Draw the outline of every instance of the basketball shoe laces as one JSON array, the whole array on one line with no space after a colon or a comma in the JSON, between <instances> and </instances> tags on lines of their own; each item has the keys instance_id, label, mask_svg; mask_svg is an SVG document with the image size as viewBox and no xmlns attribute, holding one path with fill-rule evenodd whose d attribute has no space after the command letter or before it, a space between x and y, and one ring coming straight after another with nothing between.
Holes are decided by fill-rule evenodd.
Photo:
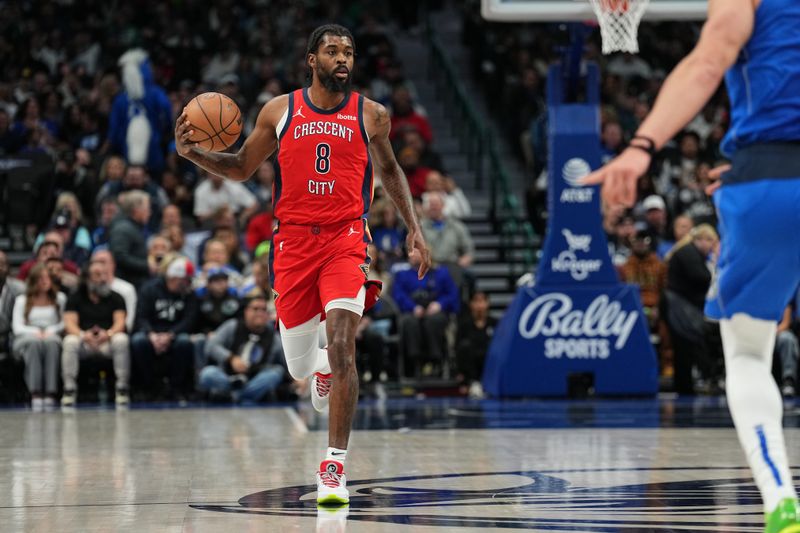
<instances>
[{"instance_id":1,"label":"basketball shoe laces","mask_svg":"<svg viewBox=\"0 0 800 533\"><path fill-rule=\"evenodd\" d=\"M316 391L318 396L323 398L328 396L330 392L332 384L331 374L323 374L318 372L316 374L317 378L316 383Z\"/></svg>"},{"instance_id":2,"label":"basketball shoe laces","mask_svg":"<svg viewBox=\"0 0 800 533\"><path fill-rule=\"evenodd\" d=\"M330 488L337 488L341 486L341 482L342 474L331 472L326 471L324 472L320 472L320 478L322 483L326 486Z\"/></svg>"}]
</instances>

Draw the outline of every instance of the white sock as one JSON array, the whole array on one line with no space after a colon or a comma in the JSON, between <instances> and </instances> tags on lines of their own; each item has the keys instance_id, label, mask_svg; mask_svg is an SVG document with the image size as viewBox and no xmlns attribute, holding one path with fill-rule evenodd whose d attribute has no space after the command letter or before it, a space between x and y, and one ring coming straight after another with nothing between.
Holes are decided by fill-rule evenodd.
<instances>
[{"instance_id":1,"label":"white sock","mask_svg":"<svg viewBox=\"0 0 800 533\"><path fill-rule=\"evenodd\" d=\"M339 448L327 447L326 460L331 460L339 462L344 464L347 454L347 449L337 449Z\"/></svg>"},{"instance_id":2,"label":"white sock","mask_svg":"<svg viewBox=\"0 0 800 533\"><path fill-rule=\"evenodd\" d=\"M761 493L766 512L772 512L783 498L797 498L788 464L782 426L783 409L781 396L771 372L777 324L773 321L756 319L744 314L736 314L730 319L725 319L720 322L726 367L726 388L728 403L740 440L757 485Z\"/></svg>"}]
</instances>

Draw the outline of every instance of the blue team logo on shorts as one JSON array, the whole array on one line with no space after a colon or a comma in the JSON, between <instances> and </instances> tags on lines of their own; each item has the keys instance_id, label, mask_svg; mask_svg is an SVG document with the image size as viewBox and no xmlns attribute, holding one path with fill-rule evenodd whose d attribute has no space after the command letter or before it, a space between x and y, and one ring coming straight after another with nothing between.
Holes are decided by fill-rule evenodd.
<instances>
[{"instance_id":1,"label":"blue team logo on shorts","mask_svg":"<svg viewBox=\"0 0 800 533\"><path fill-rule=\"evenodd\" d=\"M749 531L763 519L759 494L750 477L747 467L692 467L680 468L581 469L556 471L514 471L395 477L348 481L350 496L348 521L392 523L415 526L440 526L445 530L496 528L515 530L539 529L568 532L672 532L677 525L682 532L724 523L734 531ZM317 515L314 484L266 490L240 498L238 505L192 504L193 509L221 512L279 516L313 517ZM587 487L569 480L578 478L619 479L629 476L646 477L652 472L662 478L677 480L657 483L611 485L600 487ZM708 479L691 480L699 475Z\"/></svg>"}]
</instances>

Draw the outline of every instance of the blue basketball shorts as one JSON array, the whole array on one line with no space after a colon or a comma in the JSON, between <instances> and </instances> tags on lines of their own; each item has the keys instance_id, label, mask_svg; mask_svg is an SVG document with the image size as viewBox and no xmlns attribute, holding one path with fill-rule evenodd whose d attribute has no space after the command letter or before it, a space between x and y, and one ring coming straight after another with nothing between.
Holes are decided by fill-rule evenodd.
<instances>
[{"instance_id":1,"label":"blue basketball shorts","mask_svg":"<svg viewBox=\"0 0 800 533\"><path fill-rule=\"evenodd\" d=\"M800 282L800 177L794 178L768 179L724 185L714 193L714 201L718 212L721 249L716 273L707 300L705 314L714 319L729 318L738 313L743 313L758 319L780 321L785 307L794 296Z\"/></svg>"}]
</instances>

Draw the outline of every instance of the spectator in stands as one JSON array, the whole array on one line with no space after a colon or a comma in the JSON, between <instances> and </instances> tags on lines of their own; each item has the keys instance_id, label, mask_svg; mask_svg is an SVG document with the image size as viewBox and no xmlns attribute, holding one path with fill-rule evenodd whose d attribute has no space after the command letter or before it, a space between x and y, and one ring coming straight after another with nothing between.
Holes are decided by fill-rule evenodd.
<instances>
[{"instance_id":1,"label":"spectator in stands","mask_svg":"<svg viewBox=\"0 0 800 533\"><path fill-rule=\"evenodd\" d=\"M699 225L675 245L673 249L667 256L668 274L665 295L666 312L665 316L674 350L675 390L681 394L692 394L694 390L692 367L697 364L702 376L707 379L712 377L714 361L707 361L706 337L704 315L705 298L711 283L711 271L709 267L709 255L718 247L719 241L716 231L710 225Z\"/></svg>"},{"instance_id":2,"label":"spectator in stands","mask_svg":"<svg viewBox=\"0 0 800 533\"><path fill-rule=\"evenodd\" d=\"M664 259L669 252L674 246L676 242L682 239L691 231L694 226L694 223L691 217L682 214L682 215L677 216L673 222L673 236L674 240L661 240L657 246L657 253L660 259Z\"/></svg>"},{"instance_id":3,"label":"spectator in stands","mask_svg":"<svg viewBox=\"0 0 800 533\"><path fill-rule=\"evenodd\" d=\"M458 312L460 301L459 291L448 269L442 265L437 265L420 280L416 271L410 268L397 272L392 287L392 295L401 313L400 323L401 355L408 361L419 365L423 360L423 355L427 355L428 361L440 365L448 354L446 343L445 331L450 316Z\"/></svg>"},{"instance_id":4,"label":"spectator in stands","mask_svg":"<svg viewBox=\"0 0 800 533\"><path fill-rule=\"evenodd\" d=\"M25 284L18 280L9 277L9 265L7 255L0 249L0 354L5 354L9 353L10 345L10 336L12 324L12 313L15 299L25 291Z\"/></svg>"},{"instance_id":5,"label":"spectator in stands","mask_svg":"<svg viewBox=\"0 0 800 533\"><path fill-rule=\"evenodd\" d=\"M256 198L243 184L214 175L201 170L200 174L204 179L194 191L194 214L201 223L210 222L219 208L228 205L244 227L248 218L258 210L258 203Z\"/></svg>"},{"instance_id":6,"label":"spectator in stands","mask_svg":"<svg viewBox=\"0 0 800 533\"><path fill-rule=\"evenodd\" d=\"M163 260L172 250L170 241L165 236L159 235L153 235L148 241L147 245L148 251L147 261L150 272L156 272L161 268Z\"/></svg>"},{"instance_id":7,"label":"spectator in stands","mask_svg":"<svg viewBox=\"0 0 800 533\"><path fill-rule=\"evenodd\" d=\"M153 182L144 166L131 164L127 167L122 180L118 181L107 182L101 189L98 195L98 203L109 197L119 198L121 193L137 190L145 192L149 196L152 209L151 215L147 222L149 230L156 230L160 222L161 213L166 205L170 202L164 190L157 183Z\"/></svg>"},{"instance_id":8,"label":"spectator in stands","mask_svg":"<svg viewBox=\"0 0 800 533\"><path fill-rule=\"evenodd\" d=\"M414 198L420 198L425 191L426 182L426 178L430 171L429 168L421 166L419 152L411 146L406 146L399 151L397 158L398 163L405 173L411 193Z\"/></svg>"},{"instance_id":9,"label":"spectator in stands","mask_svg":"<svg viewBox=\"0 0 800 533\"><path fill-rule=\"evenodd\" d=\"M164 228L161 233L170 243L170 248L184 256L189 256L185 247L186 244L185 239L185 235L182 227L176 225L172 225Z\"/></svg>"},{"instance_id":10,"label":"spectator in stands","mask_svg":"<svg viewBox=\"0 0 800 533\"><path fill-rule=\"evenodd\" d=\"M126 173L127 164L124 158L117 155L109 155L104 161L100 171L100 180L104 183L121 181Z\"/></svg>"},{"instance_id":11,"label":"spectator in stands","mask_svg":"<svg viewBox=\"0 0 800 533\"><path fill-rule=\"evenodd\" d=\"M800 355L800 345L798 342L798 338L792 327L794 309L790 304L785 310L782 320L778 325L777 330L777 336L774 351L776 358L780 365L781 389L783 397L793 397L796 392L796 386L798 363L798 358Z\"/></svg>"},{"instance_id":12,"label":"spectator in stands","mask_svg":"<svg viewBox=\"0 0 800 533\"><path fill-rule=\"evenodd\" d=\"M453 217L460 219L467 217L471 214L471 206L468 199L452 178L443 175L436 170L432 170L426 177L426 193L423 193L423 204L425 201L425 197L428 193L435 192L440 193L444 199L444 205L443 212L446 217Z\"/></svg>"},{"instance_id":13,"label":"spectator in stands","mask_svg":"<svg viewBox=\"0 0 800 533\"><path fill-rule=\"evenodd\" d=\"M675 212L682 213L691 217L696 224L706 223L713 226L717 225L716 209L711 198L705 192L706 187L710 184L709 173L712 167L706 162L700 162L696 167L693 179L683 188L679 191L674 201L673 208Z\"/></svg>"},{"instance_id":14,"label":"spectator in stands","mask_svg":"<svg viewBox=\"0 0 800 533\"><path fill-rule=\"evenodd\" d=\"M380 199L375 201L370 211L370 229L375 247L379 257L389 267L396 262L402 259L406 231L397 213L397 209L392 202L386 199Z\"/></svg>"},{"instance_id":15,"label":"spectator in stands","mask_svg":"<svg viewBox=\"0 0 800 533\"><path fill-rule=\"evenodd\" d=\"M170 203L178 209L179 214L184 213L190 216L193 199L193 194L190 185L179 177L178 173L170 169L168 169L163 172L161 179L161 184ZM162 219L162 227L168 225Z\"/></svg>"},{"instance_id":16,"label":"spectator in stands","mask_svg":"<svg viewBox=\"0 0 800 533\"><path fill-rule=\"evenodd\" d=\"M264 207L256 214L250 218L247 225L245 239L245 243L248 250L253 254L261 243L270 241L272 237L272 228L274 221L271 203Z\"/></svg>"},{"instance_id":17,"label":"spectator in stands","mask_svg":"<svg viewBox=\"0 0 800 533\"><path fill-rule=\"evenodd\" d=\"M104 198L100 205L100 215L96 226L90 237L95 247L107 245L109 236L109 231L111 223L119 212L119 205L116 198Z\"/></svg>"},{"instance_id":18,"label":"spectator in stands","mask_svg":"<svg viewBox=\"0 0 800 533\"><path fill-rule=\"evenodd\" d=\"M128 333L132 333L134 327L137 304L137 295L135 287L130 283L122 279L116 277L116 264L110 251L106 249L98 249L92 255L90 261L93 263L98 263L104 266L108 271L110 278L110 286L113 291L121 295L125 302L126 310L126 324Z\"/></svg>"},{"instance_id":19,"label":"spectator in stands","mask_svg":"<svg viewBox=\"0 0 800 533\"><path fill-rule=\"evenodd\" d=\"M212 268L221 268L227 272L229 283L234 287L238 289L242 283L241 273L230 264L230 257L227 246L220 240L212 238L206 241L203 256L203 260L201 272L195 281L198 288L205 286L208 273Z\"/></svg>"},{"instance_id":20,"label":"spectator in stands","mask_svg":"<svg viewBox=\"0 0 800 533\"><path fill-rule=\"evenodd\" d=\"M125 405L129 402L128 385L130 362L129 339L126 333L126 309L125 302L121 295L112 290L111 285L112 276L105 262L91 262L84 274L80 288L67 300L64 316L65 335L61 357L62 373L64 388L61 404L66 407L74 406L77 398L77 382L80 360L91 356L102 356L111 358L116 376L116 405Z\"/></svg>"},{"instance_id":21,"label":"spectator in stands","mask_svg":"<svg viewBox=\"0 0 800 533\"><path fill-rule=\"evenodd\" d=\"M147 249L143 232L150 217L151 209L150 196L142 191L130 191L120 196L120 214L112 223L109 234L109 248L116 264L118 276L134 285L137 289L146 281L151 273L147 257Z\"/></svg>"},{"instance_id":22,"label":"spectator in stands","mask_svg":"<svg viewBox=\"0 0 800 533\"><path fill-rule=\"evenodd\" d=\"M22 280L26 279L31 268L38 263L44 263L48 258L55 257L62 258L64 244L60 233L53 231L49 231L45 233L43 241L35 249L35 257L26 261L20 266L18 274L18 279ZM76 275L80 272L78 267L73 261L64 261L64 269L69 272Z\"/></svg>"},{"instance_id":23,"label":"spectator in stands","mask_svg":"<svg viewBox=\"0 0 800 533\"><path fill-rule=\"evenodd\" d=\"M12 351L14 356L23 360L25 365L25 380L32 397L32 406L36 409L53 406L58 389L59 367L61 347L61 335L64 326L63 319L66 296L55 289L45 265L40 263L31 268L26 285L25 293L17 296L14 303L12 325L13 336Z\"/></svg>"},{"instance_id":24,"label":"spectator in stands","mask_svg":"<svg viewBox=\"0 0 800 533\"><path fill-rule=\"evenodd\" d=\"M140 289L138 301L136 327L131 343L134 383L150 394L155 394L156 376L166 367L170 390L164 391L167 398L175 394L181 400L188 391L188 379L191 374L193 358L193 346L189 336L196 320L197 308L196 298L191 288L191 281L194 274L193 264L183 257L176 256L166 266L163 277L154 278Z\"/></svg>"},{"instance_id":25,"label":"spectator in stands","mask_svg":"<svg viewBox=\"0 0 800 533\"><path fill-rule=\"evenodd\" d=\"M206 285L196 290L198 301L198 308L197 321L193 331L207 335L211 333L226 321L234 317L239 313L240 301L237 290L229 285L228 271L220 267L212 267L206 272L207 280Z\"/></svg>"},{"instance_id":26,"label":"spectator in stands","mask_svg":"<svg viewBox=\"0 0 800 533\"><path fill-rule=\"evenodd\" d=\"M422 114L415 110L411 94L407 87L400 85L393 90L391 101L391 132L390 137L393 142L406 125L412 127L420 133L427 144L431 144L433 140L433 135L431 126L428 120Z\"/></svg>"},{"instance_id":27,"label":"spectator in stands","mask_svg":"<svg viewBox=\"0 0 800 533\"><path fill-rule=\"evenodd\" d=\"M420 166L434 170L446 175L441 156L437 152L433 150L420 133L418 129L407 125L401 135L402 142L401 147L410 146L416 150L419 154Z\"/></svg>"},{"instance_id":28,"label":"spectator in stands","mask_svg":"<svg viewBox=\"0 0 800 533\"><path fill-rule=\"evenodd\" d=\"M481 381L485 360L493 334L497 326L497 319L489 315L489 297L484 291L477 291L472 294L469 303L469 313L460 317L456 337L456 359L460 392L474 398L483 398L483 392Z\"/></svg>"},{"instance_id":29,"label":"spectator in stands","mask_svg":"<svg viewBox=\"0 0 800 533\"><path fill-rule=\"evenodd\" d=\"M65 271L63 258L57 257L50 257L45 262L46 267L50 276L53 285L57 291L68 295L75 291L79 284L79 277L69 272Z\"/></svg>"},{"instance_id":30,"label":"spectator in stands","mask_svg":"<svg viewBox=\"0 0 800 533\"><path fill-rule=\"evenodd\" d=\"M174 204L168 204L162 212L161 225L162 229L167 227L176 225L180 227L184 227L183 226L180 209Z\"/></svg>"},{"instance_id":31,"label":"spectator in stands","mask_svg":"<svg viewBox=\"0 0 800 533\"><path fill-rule=\"evenodd\" d=\"M663 199L657 195L650 195L643 200L642 207L644 211L644 218L649 232L657 241L656 246L661 241L667 239L669 229L667 207Z\"/></svg>"},{"instance_id":32,"label":"spectator in stands","mask_svg":"<svg viewBox=\"0 0 800 533\"><path fill-rule=\"evenodd\" d=\"M624 147L624 140L622 126L616 121L608 121L603 124L601 136L601 160L604 163L612 159L621 152Z\"/></svg>"},{"instance_id":33,"label":"spectator in stands","mask_svg":"<svg viewBox=\"0 0 800 533\"><path fill-rule=\"evenodd\" d=\"M62 192L57 198L51 223L52 231L58 232L65 244L62 256L65 260L70 260L80 267L87 261L92 249L93 245L90 233L86 227L81 207L76 196L70 192ZM44 234L40 234L34 246L44 240Z\"/></svg>"},{"instance_id":34,"label":"spectator in stands","mask_svg":"<svg viewBox=\"0 0 800 533\"><path fill-rule=\"evenodd\" d=\"M212 229L211 238L221 241L225 246L228 253L229 263L235 270L241 273L245 271L250 262L249 256L241 248L241 243L238 234L233 226L219 226Z\"/></svg>"},{"instance_id":35,"label":"spectator in stands","mask_svg":"<svg viewBox=\"0 0 800 533\"><path fill-rule=\"evenodd\" d=\"M679 138L679 151L676 155L667 158L662 167L661 175L657 179L656 184L658 193L671 200L677 196L679 190L688 186L695 180L695 172L699 161L700 140L698 135L692 131L684 131Z\"/></svg>"},{"instance_id":36,"label":"spectator in stands","mask_svg":"<svg viewBox=\"0 0 800 533\"><path fill-rule=\"evenodd\" d=\"M275 174L273 163L268 160L262 163L257 170L255 176L251 179L246 181L245 185L250 192L254 195L261 207L271 206L272 202L272 191Z\"/></svg>"},{"instance_id":37,"label":"spectator in stands","mask_svg":"<svg viewBox=\"0 0 800 533\"><path fill-rule=\"evenodd\" d=\"M620 278L623 282L635 284L639 287L642 304L651 332L657 333L660 316L659 312L661 296L666 286L666 266L653 250L651 233L647 229L639 228L632 241L632 253L624 264L619 267Z\"/></svg>"},{"instance_id":38,"label":"spectator in stands","mask_svg":"<svg viewBox=\"0 0 800 533\"><path fill-rule=\"evenodd\" d=\"M254 295L244 302L243 319L230 319L220 326L209 340L206 347L207 356L216 363L212 366L206 366L202 371L200 377L200 389L215 395L231 395L235 402L252 403L260 401L278 388L286 373L280 336L276 333L274 325L269 318L267 300L265 296Z\"/></svg>"},{"instance_id":39,"label":"spectator in stands","mask_svg":"<svg viewBox=\"0 0 800 533\"><path fill-rule=\"evenodd\" d=\"M474 254L474 244L471 236L466 226L457 219L446 216L444 212L444 199L442 194L434 192L427 196L423 205L425 216L421 222L422 232L427 242L436 243L431 249L432 260L449 268L456 283L460 285L464 275L464 271L472 265Z\"/></svg>"},{"instance_id":40,"label":"spectator in stands","mask_svg":"<svg viewBox=\"0 0 800 533\"><path fill-rule=\"evenodd\" d=\"M624 212L618 220L614 228L613 238L609 240L609 244L612 251L612 261L614 265L618 267L625 263L631 254L632 240L636 232L635 219L632 214L628 212Z\"/></svg>"}]
</instances>

